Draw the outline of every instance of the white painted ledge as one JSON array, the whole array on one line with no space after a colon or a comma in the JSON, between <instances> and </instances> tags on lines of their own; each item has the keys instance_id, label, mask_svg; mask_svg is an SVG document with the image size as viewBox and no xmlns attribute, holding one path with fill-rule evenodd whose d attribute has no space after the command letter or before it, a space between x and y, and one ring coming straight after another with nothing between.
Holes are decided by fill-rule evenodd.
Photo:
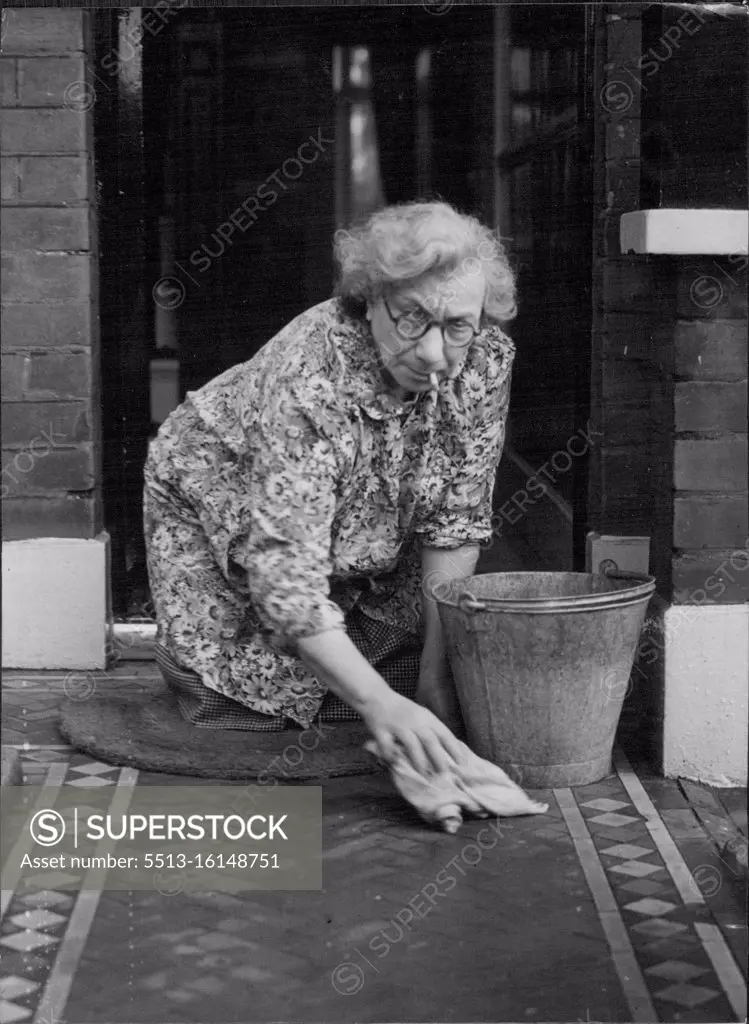
<instances>
[{"instance_id":1,"label":"white painted ledge","mask_svg":"<svg viewBox=\"0 0 749 1024\"><path fill-rule=\"evenodd\" d=\"M620 221L620 242L622 254L632 253L677 255L747 255L749 242L749 211L734 209L649 209L622 214Z\"/></svg>"},{"instance_id":2,"label":"white painted ledge","mask_svg":"<svg viewBox=\"0 0 749 1024\"><path fill-rule=\"evenodd\" d=\"M108 535L102 534L97 539L42 538L2 543L3 576L2 599L3 632L2 641L2 668L91 670L105 668L108 651Z\"/></svg>"},{"instance_id":3,"label":"white painted ledge","mask_svg":"<svg viewBox=\"0 0 749 1024\"><path fill-rule=\"evenodd\" d=\"M749 680L749 605L717 605L705 606L686 605L669 607L664 614L665 670L664 741L664 774L668 777L681 777L723 787L747 785L748 700Z\"/></svg>"}]
</instances>

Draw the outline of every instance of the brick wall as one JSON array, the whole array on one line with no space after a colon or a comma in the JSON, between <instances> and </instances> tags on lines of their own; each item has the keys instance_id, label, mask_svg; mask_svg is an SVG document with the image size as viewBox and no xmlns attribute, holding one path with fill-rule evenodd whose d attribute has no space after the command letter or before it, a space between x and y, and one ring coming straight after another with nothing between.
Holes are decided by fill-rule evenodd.
<instances>
[{"instance_id":1,"label":"brick wall","mask_svg":"<svg viewBox=\"0 0 749 1024\"><path fill-rule=\"evenodd\" d=\"M92 290L95 272L94 187L91 170L92 138L86 67L89 13L78 10L41 8L6 10L1 60L2 70L2 456L3 536L7 540L41 536L92 538L101 528L98 458L98 401L93 392L98 363L97 330Z\"/></svg>"},{"instance_id":2,"label":"brick wall","mask_svg":"<svg viewBox=\"0 0 749 1024\"><path fill-rule=\"evenodd\" d=\"M650 607L621 723L630 743L658 763L661 755L665 658L661 613L670 603L734 603L747 600L749 583L747 556L739 554L747 542L747 355L746 258L741 256L676 258L660 255L622 255L619 241L620 215L652 205L650 157L643 150L647 108L657 94L665 133L672 115L642 61L654 36L648 19L659 16L651 4L607 5L599 13L595 66L595 231L594 244L591 421L601 440L591 453L589 495L591 527L603 533L630 535L641 533L651 538L651 568L659 587ZM671 80L691 74L676 48L667 67Z\"/></svg>"},{"instance_id":3,"label":"brick wall","mask_svg":"<svg viewBox=\"0 0 749 1024\"><path fill-rule=\"evenodd\" d=\"M640 208L642 108L645 87L636 70L643 44L642 13L647 4L606 5L601 11L596 42L594 102L595 162L591 421L601 440L592 453L589 478L590 527L602 533L629 536L641 534L651 536L651 566L663 598L670 598L672 510L673 348L672 339L675 284L667 266L658 258L620 255L619 230L621 214Z\"/></svg>"},{"instance_id":4,"label":"brick wall","mask_svg":"<svg viewBox=\"0 0 749 1024\"><path fill-rule=\"evenodd\" d=\"M732 574L726 565L715 580L709 578L747 537L747 259L741 256L678 258L621 254L619 240L620 217L652 198L642 186L643 113L656 90L657 74L668 74L671 82L690 73L689 57L675 49L669 63L647 78L647 46L653 43L653 27L642 24L649 5L605 5L599 26L595 125L597 158L592 397L592 422L601 435L591 469L590 501L592 526L600 532L629 535L641 533L651 536L651 567L657 578L659 593L666 601L704 601L706 579L708 602L731 603L748 599L749 572ZM712 25L686 22L681 27L708 37ZM670 115L657 92L666 127Z\"/></svg>"},{"instance_id":5,"label":"brick wall","mask_svg":"<svg viewBox=\"0 0 749 1024\"><path fill-rule=\"evenodd\" d=\"M747 256L672 260L678 286L674 341L675 356L673 574L674 600L679 603L739 603L749 600L749 553L741 554L749 536L747 496Z\"/></svg>"}]
</instances>

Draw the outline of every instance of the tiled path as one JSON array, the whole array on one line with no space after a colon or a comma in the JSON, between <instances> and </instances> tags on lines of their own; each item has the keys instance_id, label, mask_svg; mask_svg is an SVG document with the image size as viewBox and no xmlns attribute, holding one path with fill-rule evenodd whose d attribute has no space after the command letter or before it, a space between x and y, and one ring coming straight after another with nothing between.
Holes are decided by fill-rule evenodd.
<instances>
[{"instance_id":1,"label":"tiled path","mask_svg":"<svg viewBox=\"0 0 749 1024\"><path fill-rule=\"evenodd\" d=\"M393 1021L735 1021L745 1019L746 933L741 882L721 860L677 784L635 773L621 755L617 774L592 787L543 793L551 805L548 816L507 820L493 849L483 849L474 841L486 822L468 823L453 837L423 827L393 794L383 776L335 780L324 783L324 891L315 892L190 893L59 891L60 878L41 876L35 889L3 894L0 1024L27 1021L31 1024L157 1024L281 1021L370 1022ZM63 675L16 673L4 679L4 741L21 747L25 782L82 789L186 783L186 779L110 768L62 746L53 725L63 688ZM67 689L83 697L88 685L113 685L147 694L154 683L153 665L133 662L108 675L68 681ZM428 912L420 892L437 892ZM409 902L426 915L409 917ZM740 822L739 796L732 798Z\"/></svg>"}]
</instances>

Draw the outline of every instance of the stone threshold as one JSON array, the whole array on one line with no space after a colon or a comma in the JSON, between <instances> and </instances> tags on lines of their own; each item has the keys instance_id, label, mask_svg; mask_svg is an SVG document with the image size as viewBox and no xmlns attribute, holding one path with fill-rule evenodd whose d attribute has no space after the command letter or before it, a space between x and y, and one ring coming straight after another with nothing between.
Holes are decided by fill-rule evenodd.
<instances>
[{"instance_id":1,"label":"stone threshold","mask_svg":"<svg viewBox=\"0 0 749 1024\"><path fill-rule=\"evenodd\" d=\"M115 622L111 628L111 656L117 662L131 660L153 660L155 656L156 628L155 622Z\"/></svg>"}]
</instances>

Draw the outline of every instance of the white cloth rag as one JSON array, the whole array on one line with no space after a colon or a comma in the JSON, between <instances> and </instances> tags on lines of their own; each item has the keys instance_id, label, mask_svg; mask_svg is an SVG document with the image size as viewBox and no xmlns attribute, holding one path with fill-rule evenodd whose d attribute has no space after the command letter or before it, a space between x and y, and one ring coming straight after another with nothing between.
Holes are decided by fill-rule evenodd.
<instances>
[{"instance_id":1,"label":"white cloth rag","mask_svg":"<svg viewBox=\"0 0 749 1024\"><path fill-rule=\"evenodd\" d=\"M365 743L365 748L388 766L394 786L427 822L440 824L446 832L455 833L462 823L464 814L479 817L498 817L546 813L549 805L533 800L497 766L477 755L461 742L462 757L446 770L425 775L417 771L404 752L399 751L393 759L384 756L376 740L370 740Z\"/></svg>"}]
</instances>

